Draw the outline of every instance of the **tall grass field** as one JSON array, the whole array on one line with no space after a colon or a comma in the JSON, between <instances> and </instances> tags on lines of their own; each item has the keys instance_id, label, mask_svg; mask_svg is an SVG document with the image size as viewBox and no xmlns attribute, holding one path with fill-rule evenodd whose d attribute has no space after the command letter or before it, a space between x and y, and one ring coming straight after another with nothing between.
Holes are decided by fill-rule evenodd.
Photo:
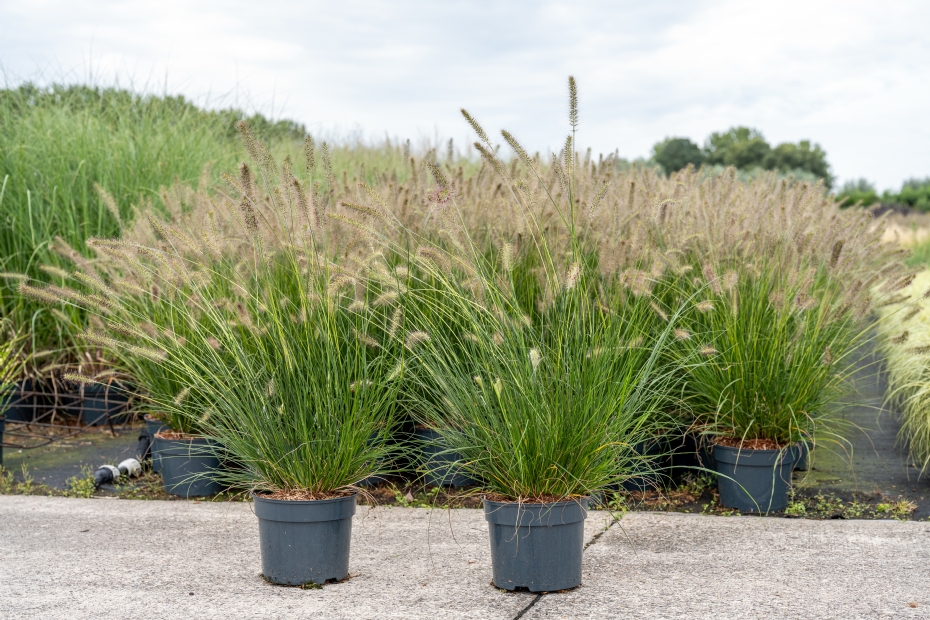
<instances>
[{"instance_id":1,"label":"tall grass field","mask_svg":"<svg viewBox=\"0 0 930 620\"><path fill-rule=\"evenodd\" d=\"M582 148L576 83L569 79L569 122L558 153L530 153L510 131L490 132L465 110L464 121L477 138L467 157L452 147L411 150L409 143L329 143L295 125L229 111L203 111L183 100L81 88L19 89L4 92L3 210L4 312L29 339L29 349L70 348L57 359L71 381L94 383L118 369L135 377L147 412L160 414L178 434L218 438L239 465L239 484L264 491L322 496L391 470L392 429L403 419L435 432L461 471L501 498L544 500L575 497L622 484L639 466L638 446L687 433L761 449L843 439L836 409L859 347L873 337L868 320L914 280L896 249L881 242L882 231L864 210L842 209L822 182L769 173L688 166L672 174Z\"/></svg>"}]
</instances>

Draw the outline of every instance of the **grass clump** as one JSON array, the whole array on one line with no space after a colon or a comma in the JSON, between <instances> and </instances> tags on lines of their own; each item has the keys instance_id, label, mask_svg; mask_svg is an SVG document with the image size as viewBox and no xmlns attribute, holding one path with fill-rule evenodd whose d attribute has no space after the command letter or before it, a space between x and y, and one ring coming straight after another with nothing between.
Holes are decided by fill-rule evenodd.
<instances>
[{"instance_id":1,"label":"grass clump","mask_svg":"<svg viewBox=\"0 0 930 620\"><path fill-rule=\"evenodd\" d=\"M902 424L899 436L900 441L908 446L911 458L920 468L923 474L930 468L930 363L927 356L930 351L930 313L925 306L927 293L930 289L930 271L922 271L914 276L890 303L879 310L882 320L877 323L878 336L880 349L885 359L885 369L889 387L886 397L888 402L900 411Z\"/></svg>"},{"instance_id":2,"label":"grass clump","mask_svg":"<svg viewBox=\"0 0 930 620\"><path fill-rule=\"evenodd\" d=\"M387 149L384 162L402 152L403 174L358 165L351 186L334 162L337 150L307 140L300 165L279 157L242 125L243 143L254 164L224 176L222 185L177 183L158 204L142 203L119 239L91 239L92 260L55 243L70 267L53 286L24 282L21 291L61 312L74 306L90 310L94 317L82 340L105 351L138 380L146 393L148 411L163 414L177 431L214 437L240 466L227 474L251 489L318 494L339 491L395 467L388 441L400 417L409 415L440 434L443 450L487 490L510 499L570 498L621 483L644 463L635 444L694 430L727 438L770 440L780 445L837 431L832 411L857 346L866 340L861 321L872 306L872 294L895 295L906 278L864 213L839 209L821 185L787 181L769 173L741 180L732 168L710 176L687 167L667 179L656 171L577 151L577 108L575 102L563 150L548 157L528 153L508 131L500 134L516 156L505 162L485 130L467 113L482 160L469 166L431 150L420 159L401 147Z\"/></svg>"}]
</instances>

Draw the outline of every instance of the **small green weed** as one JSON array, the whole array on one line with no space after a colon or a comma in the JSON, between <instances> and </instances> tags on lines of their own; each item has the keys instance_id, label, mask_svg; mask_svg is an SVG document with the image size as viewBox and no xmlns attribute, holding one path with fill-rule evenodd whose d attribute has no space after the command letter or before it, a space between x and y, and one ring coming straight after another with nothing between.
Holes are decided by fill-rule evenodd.
<instances>
[{"instance_id":1,"label":"small green weed","mask_svg":"<svg viewBox=\"0 0 930 620\"><path fill-rule=\"evenodd\" d=\"M89 498L94 495L96 488L92 468L87 465L83 465L81 471L81 475L77 476L73 476L67 480L67 485L68 489L65 492L65 496L70 497Z\"/></svg>"},{"instance_id":2,"label":"small green weed","mask_svg":"<svg viewBox=\"0 0 930 620\"><path fill-rule=\"evenodd\" d=\"M893 519L904 521L909 520L911 515L917 510L917 504L908 500L899 500L894 502L880 503L875 506L875 511L880 514L890 515Z\"/></svg>"},{"instance_id":3,"label":"small green weed","mask_svg":"<svg viewBox=\"0 0 930 620\"><path fill-rule=\"evenodd\" d=\"M17 492L21 494L32 494L35 486L33 477L29 474L27 465L24 462L21 467L22 477L23 475L23 481L18 484Z\"/></svg>"},{"instance_id":4,"label":"small green weed","mask_svg":"<svg viewBox=\"0 0 930 620\"><path fill-rule=\"evenodd\" d=\"M12 472L0 466L0 494L9 494L12 492L15 485Z\"/></svg>"},{"instance_id":5,"label":"small green weed","mask_svg":"<svg viewBox=\"0 0 930 620\"><path fill-rule=\"evenodd\" d=\"M807 513L805 505L801 502L792 501L788 505L785 511L786 516L799 517L805 517Z\"/></svg>"},{"instance_id":6,"label":"small green weed","mask_svg":"<svg viewBox=\"0 0 930 620\"><path fill-rule=\"evenodd\" d=\"M415 494L411 491L404 492L399 489L394 488L394 494L397 505L403 507L426 508L431 508L436 507L436 499L440 491L440 487L433 487L427 490L419 492Z\"/></svg>"}]
</instances>

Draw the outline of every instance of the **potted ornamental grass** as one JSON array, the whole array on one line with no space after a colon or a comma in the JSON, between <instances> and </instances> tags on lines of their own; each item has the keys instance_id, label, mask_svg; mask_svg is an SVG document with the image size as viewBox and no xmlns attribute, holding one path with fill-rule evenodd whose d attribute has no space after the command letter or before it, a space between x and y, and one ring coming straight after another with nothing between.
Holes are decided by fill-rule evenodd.
<instances>
[{"instance_id":1,"label":"potted ornamental grass","mask_svg":"<svg viewBox=\"0 0 930 620\"><path fill-rule=\"evenodd\" d=\"M344 579L348 573L351 524L356 504L357 483L385 473L392 456L387 442L393 427L395 391L401 375L397 365L372 346L372 315L346 309L326 286L326 275L309 282L299 265L284 256L280 265L265 265L270 271L260 276L266 297L252 299L251 305L265 305L260 322L244 336L227 315L207 305L201 318L201 333L175 352L172 363L190 370L191 388L212 412L203 422L206 432L218 442L224 454L238 464L218 474L225 484L250 490L259 527L263 577L273 584L298 585ZM163 403L170 412L172 403Z\"/></svg>"},{"instance_id":2,"label":"potted ornamental grass","mask_svg":"<svg viewBox=\"0 0 930 620\"><path fill-rule=\"evenodd\" d=\"M637 344L626 320L592 302L578 281L584 277L571 271L539 324L528 325L490 282L480 304L465 290L435 270L431 279L450 318L457 314L468 317L472 329L464 332L436 318L407 335L424 392L433 394L420 403L424 423L440 437L447 453L456 455L458 471L479 483L490 530L494 585L507 590L556 591L580 585L584 522L591 493L617 486L643 470L635 447L652 435L671 387L672 376L660 366L661 336L651 348ZM415 303L411 303L411 322L417 322Z\"/></svg>"},{"instance_id":3,"label":"potted ornamental grass","mask_svg":"<svg viewBox=\"0 0 930 620\"><path fill-rule=\"evenodd\" d=\"M843 442L836 406L843 392L856 349L869 337L862 320L870 304L869 296L858 286L843 287L823 266L784 268L784 262L776 256L751 266L720 268L705 263L702 278L694 280L701 300L685 320L693 337L679 345L686 353L687 397L699 425L710 438L722 505L748 512L770 512L783 510L787 504L792 472L807 443Z\"/></svg>"},{"instance_id":4,"label":"potted ornamental grass","mask_svg":"<svg viewBox=\"0 0 930 620\"><path fill-rule=\"evenodd\" d=\"M643 340L643 320L624 314L639 304L620 304L602 284L613 276L600 270L597 250L586 243L575 224L571 138L566 153L566 170L561 199L544 197L540 201L563 225L545 226L524 191L526 185L514 182L479 124L464 113L481 140L475 147L517 195L524 219L522 243L506 241L495 251L487 251L487 244L468 233L455 199L455 190L437 169L434 173L439 188L437 206L449 243L422 244L416 251L414 280L406 299L406 344L411 360L410 380L418 382L420 422L435 432L459 472L478 482L489 527L494 586L507 590L556 591L580 585L584 522L592 493L617 486L643 470L634 446L654 435L674 384L674 376L662 362L672 322L650 340ZM503 134L529 171L535 172L536 164L509 133ZM574 80L570 80L573 120L577 117Z\"/></svg>"},{"instance_id":5,"label":"potted ornamental grass","mask_svg":"<svg viewBox=\"0 0 930 620\"><path fill-rule=\"evenodd\" d=\"M5 416L6 410L5 396L13 387L24 365L21 355L20 348L21 337L12 330L5 320L0 320L0 337L4 338L0 344L0 399L0 437L0 469L2 469L3 461L3 453L2 446L5 427Z\"/></svg>"},{"instance_id":6,"label":"potted ornamental grass","mask_svg":"<svg viewBox=\"0 0 930 620\"><path fill-rule=\"evenodd\" d=\"M249 491L259 520L263 577L276 584L299 585L345 579L348 573L349 542L359 483L387 473L395 459L386 439L394 432L396 390L404 370L396 309L381 300L398 298L398 282L371 243L358 243L358 228L368 229L373 209L331 214L332 193L327 184L299 181L289 160L278 166L265 148L240 124L246 147L257 164L257 176L244 164L238 177L224 176L228 187L199 193L168 222L150 214L146 221L151 229L122 240L93 240L99 262L84 267L80 290L25 286L22 293L53 303L71 302L89 308L102 324L84 334L87 340L116 352L146 393L148 407L167 427L156 434L166 484L172 462L191 463L197 455L216 459L206 471L185 471L185 482L206 481ZM324 143L322 162L327 180L333 177ZM308 142L307 171L314 169L313 144ZM365 280L371 269L379 275L376 281Z\"/></svg>"},{"instance_id":7,"label":"potted ornamental grass","mask_svg":"<svg viewBox=\"0 0 930 620\"><path fill-rule=\"evenodd\" d=\"M165 398L156 404L169 414L187 418L186 402L195 401L204 413L198 421L205 435L214 439L223 458L236 464L217 473L220 483L249 491L259 523L262 575L269 582L285 585L319 584L347 578L352 519L363 482L388 474L398 455L389 440L395 429L396 394L405 370L395 310L380 300L397 298L396 279L382 277L376 282L366 281L366 268L377 264L381 275L389 268L367 245L352 244L354 231L342 236L337 226L327 226L324 221L339 222L340 213L325 214L325 196L304 194L287 161L279 169L243 125L244 138L270 188L262 194L253 184L245 167L239 179L227 178L237 195L234 210L242 215L240 232L249 242L219 269L215 262L203 266L210 278L194 278L173 304L188 332L170 348L165 364L174 377L186 380L186 401ZM361 221L343 216L357 226Z\"/></svg>"}]
</instances>

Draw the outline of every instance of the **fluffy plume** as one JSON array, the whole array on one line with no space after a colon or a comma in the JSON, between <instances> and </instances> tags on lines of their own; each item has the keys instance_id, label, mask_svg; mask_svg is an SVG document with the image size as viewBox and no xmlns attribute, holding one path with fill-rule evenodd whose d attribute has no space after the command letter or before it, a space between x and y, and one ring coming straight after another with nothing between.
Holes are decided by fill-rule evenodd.
<instances>
[{"instance_id":1,"label":"fluffy plume","mask_svg":"<svg viewBox=\"0 0 930 620\"><path fill-rule=\"evenodd\" d=\"M540 353L538 349L532 348L529 352L529 358L533 369L536 370L540 363L542 358Z\"/></svg>"},{"instance_id":2,"label":"fluffy plume","mask_svg":"<svg viewBox=\"0 0 930 620\"><path fill-rule=\"evenodd\" d=\"M429 341L430 337L428 333L424 331L412 331L407 336L405 342L405 346L408 350L412 350L419 343Z\"/></svg>"}]
</instances>

